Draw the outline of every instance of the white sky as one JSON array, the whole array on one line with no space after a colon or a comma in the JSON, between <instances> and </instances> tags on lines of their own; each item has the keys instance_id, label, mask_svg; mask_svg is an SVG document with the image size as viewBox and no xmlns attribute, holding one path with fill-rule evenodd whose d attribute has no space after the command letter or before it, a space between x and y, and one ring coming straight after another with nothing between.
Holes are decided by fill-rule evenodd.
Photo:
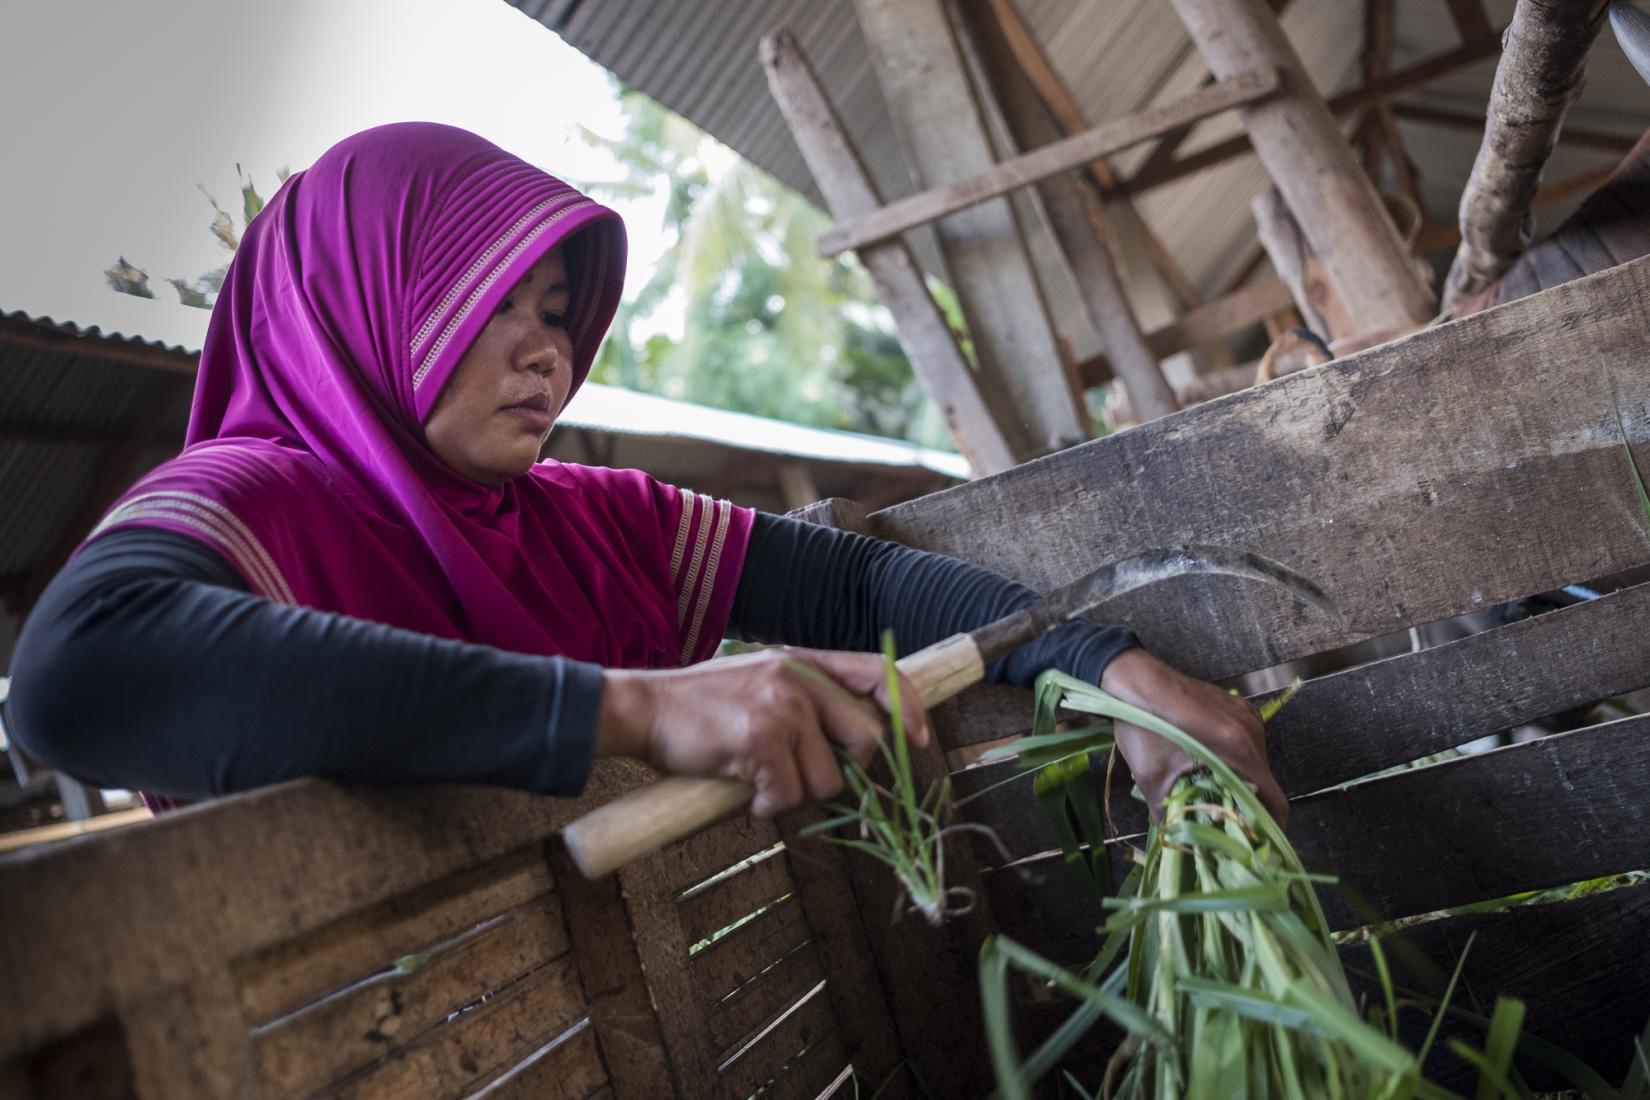
<instances>
[{"instance_id":1,"label":"white sky","mask_svg":"<svg viewBox=\"0 0 1650 1100\"><path fill-rule=\"evenodd\" d=\"M204 184L239 221L238 161L266 198L276 189L278 168L302 169L339 138L381 122L421 119L462 125L555 174L577 181L615 177L610 159L575 136L575 123L615 138L623 131L609 76L546 29L500 0L293 0L256 4L242 0L17 0L0 13L0 132L6 152L0 166L0 310L24 309L90 325L112 296L100 273L120 255L148 271L158 297L172 294L163 277L194 278L226 258L207 230L212 211L196 185ZM631 239L630 285L643 281L661 251L662 195L640 203L613 203L625 218Z\"/></svg>"}]
</instances>

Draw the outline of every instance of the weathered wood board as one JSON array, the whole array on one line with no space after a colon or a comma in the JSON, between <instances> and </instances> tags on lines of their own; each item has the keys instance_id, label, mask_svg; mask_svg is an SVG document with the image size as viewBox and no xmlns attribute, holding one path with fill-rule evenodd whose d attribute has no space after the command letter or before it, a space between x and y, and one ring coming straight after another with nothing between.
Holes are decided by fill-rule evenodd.
<instances>
[{"instance_id":1,"label":"weathered wood board","mask_svg":"<svg viewBox=\"0 0 1650 1100\"><path fill-rule=\"evenodd\" d=\"M871 533L971 560L1039 588L1050 588L1110 560L1150 547L1204 542L1266 553L1315 579L1338 602L1343 621L1328 618L1275 591L1229 578L1186 579L1155 586L1103 609L1101 619L1130 623L1150 647L1193 675L1225 677L1650 562L1650 542L1627 469L1610 397L1618 392L1629 438L1636 448L1650 442L1650 373L1636 368L1650 342L1650 258L1378 347L978 481L872 514Z\"/></svg>"}]
</instances>

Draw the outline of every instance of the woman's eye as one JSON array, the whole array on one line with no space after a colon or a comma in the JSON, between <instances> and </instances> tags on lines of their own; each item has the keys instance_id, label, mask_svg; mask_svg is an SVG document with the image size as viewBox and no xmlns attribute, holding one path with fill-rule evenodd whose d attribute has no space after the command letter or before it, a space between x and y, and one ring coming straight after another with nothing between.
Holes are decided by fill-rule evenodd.
<instances>
[{"instance_id":1,"label":"woman's eye","mask_svg":"<svg viewBox=\"0 0 1650 1100\"><path fill-rule=\"evenodd\" d=\"M543 311L540 316L543 323L550 327L559 328L564 327L565 323L565 315L554 311Z\"/></svg>"},{"instance_id":2,"label":"woman's eye","mask_svg":"<svg viewBox=\"0 0 1650 1100\"><path fill-rule=\"evenodd\" d=\"M509 297L500 302L496 312L499 314L507 313L512 307L513 303Z\"/></svg>"}]
</instances>

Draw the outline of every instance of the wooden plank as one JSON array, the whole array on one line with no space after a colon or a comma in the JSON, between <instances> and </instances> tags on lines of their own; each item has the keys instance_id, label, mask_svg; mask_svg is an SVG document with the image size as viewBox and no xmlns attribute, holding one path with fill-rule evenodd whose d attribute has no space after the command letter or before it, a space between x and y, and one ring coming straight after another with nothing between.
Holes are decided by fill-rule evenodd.
<instances>
[{"instance_id":1,"label":"wooden plank","mask_svg":"<svg viewBox=\"0 0 1650 1100\"><path fill-rule=\"evenodd\" d=\"M1126 388L1136 419L1143 421L1171 413L1180 407L1155 355L1148 348L1106 241L1095 227L1105 225L1098 195L1069 171L1039 179L1032 197L1048 224L1053 248L1060 253L1070 270L1077 297L1091 329L1100 335L1115 374ZM982 3L959 8L961 42L975 72L975 82L985 108L995 108L1008 148L1035 148L1040 152L1059 144L1057 127L1018 64L991 9ZM1082 390L1072 369L1074 401L1082 404Z\"/></svg>"},{"instance_id":2,"label":"wooden plank","mask_svg":"<svg viewBox=\"0 0 1650 1100\"><path fill-rule=\"evenodd\" d=\"M576 967L569 957L540 968L491 998L421 1036L419 1040L393 1053L364 1074L350 1079L328 1094L332 1100L456 1095L470 1086L489 1079L526 1058L584 1019L585 1007Z\"/></svg>"},{"instance_id":3,"label":"wooden plank","mask_svg":"<svg viewBox=\"0 0 1650 1100\"><path fill-rule=\"evenodd\" d=\"M234 968L246 1017L255 1023L268 1022L348 983L377 973L400 957L416 953L549 892L554 884L537 845L529 845L489 865L467 869L407 895L390 899L319 929L238 960Z\"/></svg>"},{"instance_id":4,"label":"wooden plank","mask_svg":"<svg viewBox=\"0 0 1650 1100\"><path fill-rule=\"evenodd\" d=\"M1215 680L1591 578L1625 571L1650 560L1650 544L1625 466L1610 396L1616 386L1634 446L1650 441L1650 374L1620 369L1650 348L1650 260L1640 260L1080 447L1025 467L871 515L872 534L969 560L1040 589L1052 588L1104 563L1148 547L1194 542L1233 546L1266 554L1309 575L1333 596L1344 618L1338 624L1278 592L1225 578L1183 579L1113 602L1095 618L1131 625L1147 645L1193 675ZM1238 471L1265 471L1264 476L1233 478Z\"/></svg>"},{"instance_id":5,"label":"wooden plank","mask_svg":"<svg viewBox=\"0 0 1650 1100\"><path fill-rule=\"evenodd\" d=\"M1463 970L1460 989L1470 990L1487 1008L1498 994L1521 999L1527 1004L1524 1032L1551 1042L1597 1069L1607 1081L1621 1082L1629 1065L1633 1039L1642 1035L1650 1009L1650 968L1644 965L1643 946L1650 934L1650 885L1639 885L1571 901L1521 907L1494 913L1468 914L1408 927L1401 935L1439 970L1429 974L1406 965L1407 953L1385 944L1397 984L1440 996L1442 980L1453 968L1470 935L1475 938ZM1471 1087L1463 1062L1447 1055L1428 1060L1428 1078L1455 1088ZM1483 1033L1447 1019L1437 1043L1441 1049L1452 1035L1482 1048ZM1415 1050L1429 1018L1418 1012L1402 1012L1403 1036ZM1525 1058L1518 1065L1535 1089L1558 1089L1560 1082ZM1340 951L1347 966L1369 975L1375 971L1367 947L1360 945ZM1354 986L1375 992L1371 984L1354 978Z\"/></svg>"},{"instance_id":6,"label":"wooden plank","mask_svg":"<svg viewBox=\"0 0 1650 1100\"><path fill-rule=\"evenodd\" d=\"M73 1097L77 1100L131 1100L136 1087L125 1027L118 1018L111 1016L0 1067L0 1097L4 1100L51 1100L58 1097Z\"/></svg>"},{"instance_id":7,"label":"wooden plank","mask_svg":"<svg viewBox=\"0 0 1650 1100\"><path fill-rule=\"evenodd\" d=\"M157 991L122 1013L128 1055L131 1059L133 1091L130 1095L146 1100L163 1100L187 1096L225 1097L258 1096L260 1089L247 1028L237 1008L234 985L228 971L222 970L184 985Z\"/></svg>"},{"instance_id":8,"label":"wooden plank","mask_svg":"<svg viewBox=\"0 0 1650 1100\"><path fill-rule=\"evenodd\" d=\"M470 1100L584 1100L599 1092L612 1095L598 1045L596 1031L586 1023L574 1026L470 1096ZM664 1080L655 1078L655 1090ZM656 1090L649 1095L660 1095Z\"/></svg>"},{"instance_id":9,"label":"wooden plank","mask_svg":"<svg viewBox=\"0 0 1650 1100\"><path fill-rule=\"evenodd\" d=\"M809 937L809 927L797 899L791 898L777 903L749 922L694 955L688 965L696 995L695 1002L698 1006L718 1003L752 980L760 973L804 944Z\"/></svg>"},{"instance_id":10,"label":"wooden plank","mask_svg":"<svg viewBox=\"0 0 1650 1100\"><path fill-rule=\"evenodd\" d=\"M430 952L422 961L356 987L279 1021L254 1035L253 1046L263 1075L291 1094L307 1094L345 1076L349 1072L397 1050L481 996L495 992L515 978L567 953L569 942L558 899L553 894Z\"/></svg>"},{"instance_id":11,"label":"wooden plank","mask_svg":"<svg viewBox=\"0 0 1650 1100\"><path fill-rule=\"evenodd\" d=\"M1398 917L1650 866L1650 813L1643 796L1650 787L1650 717L1639 717L1470 756L1309 797L1294 804L1289 828L1304 861L1333 869L1368 899L1377 914ZM1325 907L1338 927L1355 923L1350 910L1331 897Z\"/></svg>"},{"instance_id":12,"label":"wooden plank","mask_svg":"<svg viewBox=\"0 0 1650 1100\"><path fill-rule=\"evenodd\" d=\"M1361 331L1408 330L1424 324L1435 312L1436 301L1409 261L1405 246L1370 180L1358 164L1328 106L1312 86L1303 64L1263 0L1172 0L1214 76L1227 78L1265 65L1284 72L1284 92L1240 110L1249 139Z\"/></svg>"},{"instance_id":13,"label":"wooden plank","mask_svg":"<svg viewBox=\"0 0 1650 1100\"><path fill-rule=\"evenodd\" d=\"M61 821L54 824L0 834L0 854L11 851L147 821L153 816L147 808L139 807L134 809L122 810L73 821Z\"/></svg>"},{"instance_id":14,"label":"wooden plank","mask_svg":"<svg viewBox=\"0 0 1650 1100\"><path fill-rule=\"evenodd\" d=\"M630 926L668 1058L675 1095L687 1097L712 1096L717 1088L717 1067L702 1004L689 969L689 944L679 918L675 892L666 884L667 868L656 854L633 862L619 871L619 879L630 917Z\"/></svg>"},{"instance_id":15,"label":"wooden plank","mask_svg":"<svg viewBox=\"0 0 1650 1100\"><path fill-rule=\"evenodd\" d=\"M981 375L1000 379L1015 414L1023 421L1034 454L1057 450L1087 438L1086 417L1071 399L1052 325L1014 212L1006 198L995 198L963 210L934 225L949 276L967 321ZM943 0L855 0L855 7L889 115L914 179L927 188L947 184L991 168L995 157L979 105L969 84Z\"/></svg>"},{"instance_id":16,"label":"wooden plank","mask_svg":"<svg viewBox=\"0 0 1650 1100\"><path fill-rule=\"evenodd\" d=\"M1415 653L1407 653L1307 681L1298 696L1267 725L1268 756L1280 785L1291 796L1305 795L1570 709L1650 685L1650 584L1641 584L1591 601L1493 629ZM976 796L964 810L971 819L991 824L1015 858L1053 849L1058 841L1029 792L1029 779ZM1017 771L1007 762L963 770L952 777L958 798L985 791ZM1117 769L1112 790L1114 816L1120 829L1131 833L1145 828L1144 807L1129 798L1125 769ZM993 845L976 843L976 854L988 866L1001 862ZM1017 694L1020 715L1030 719L1030 693Z\"/></svg>"},{"instance_id":17,"label":"wooden plank","mask_svg":"<svg viewBox=\"0 0 1650 1100\"><path fill-rule=\"evenodd\" d=\"M825 1041L835 1030L829 1000L820 989L794 1007L774 1025L721 1069L722 1087L718 1094L734 1100L744 1100L778 1078L810 1048Z\"/></svg>"},{"instance_id":18,"label":"wooden plank","mask_svg":"<svg viewBox=\"0 0 1650 1100\"><path fill-rule=\"evenodd\" d=\"M1650 718L1641 716L1407 771L1293 801L1289 836L1309 868L1333 872L1365 898L1374 915L1397 918L1650 866L1650 830L1642 792L1650 788ZM1094 925L1093 904L1058 879L1064 873L1058 854L1021 865L1034 879L1014 883L995 871L989 878L993 907L1011 904L999 917L1003 933L1025 938L1032 946L1070 946L1074 930ZM1354 911L1333 888L1320 891L1332 927L1345 928L1365 923L1369 910ZM1113 852L1113 869L1122 870L1122 852Z\"/></svg>"},{"instance_id":19,"label":"wooden plank","mask_svg":"<svg viewBox=\"0 0 1650 1100\"><path fill-rule=\"evenodd\" d=\"M725 879L717 880L702 889L683 898L679 907L679 917L689 948L721 933L725 929L795 891L784 859L777 853L748 866Z\"/></svg>"},{"instance_id":20,"label":"wooden plank","mask_svg":"<svg viewBox=\"0 0 1650 1100\"><path fill-rule=\"evenodd\" d=\"M837 225L819 236L816 250L823 259L887 239L969 207L1130 148L1167 131L1271 95L1279 86L1276 70L1258 70L1218 81L1178 100L1104 122L1079 133L1000 162L978 174L884 205L872 213Z\"/></svg>"},{"instance_id":21,"label":"wooden plank","mask_svg":"<svg viewBox=\"0 0 1650 1100\"><path fill-rule=\"evenodd\" d=\"M817 951L812 944L805 943L757 975L752 980L709 1008L709 1027L714 1046L720 1058L727 1058L764 1027L825 979Z\"/></svg>"},{"instance_id":22,"label":"wooden plank","mask_svg":"<svg viewBox=\"0 0 1650 1100\"><path fill-rule=\"evenodd\" d=\"M779 1073L761 1095L763 1100L824 1100L825 1092L851 1068L839 1033L834 1031L813 1043ZM892 1088L878 1092L873 1085L864 1095L877 1095L879 1100L894 1093ZM843 1097L856 1096L850 1085L846 1091L840 1089L828 1095ZM853 1073L859 1074L859 1067L852 1066Z\"/></svg>"},{"instance_id":23,"label":"wooden plank","mask_svg":"<svg viewBox=\"0 0 1650 1100\"><path fill-rule=\"evenodd\" d=\"M881 984L842 848L814 838L803 838L801 829L824 816L818 806L784 815L779 822L786 846L786 858L812 941L830 977L826 992L833 1004L844 1051L862 1080L873 1082L872 1090L895 1075L904 1058L887 993ZM901 1073L882 1094L885 1100L901 1100L910 1095L908 1079Z\"/></svg>"},{"instance_id":24,"label":"wooden plank","mask_svg":"<svg viewBox=\"0 0 1650 1100\"><path fill-rule=\"evenodd\" d=\"M779 844L779 833L772 821L743 815L721 822L663 850L660 855L666 887L680 893L700 884L744 860Z\"/></svg>"},{"instance_id":25,"label":"wooden plank","mask_svg":"<svg viewBox=\"0 0 1650 1100\"><path fill-rule=\"evenodd\" d=\"M1020 426L993 410L1009 408L995 380L976 376L924 282L922 273L903 241L865 250L861 256L881 299L895 317L901 343L925 391L938 406L959 447L977 474L1008 469L1032 450ZM782 28L763 38L760 52L770 89L830 210L839 219L870 212L881 206L881 198L793 37Z\"/></svg>"},{"instance_id":26,"label":"wooden plank","mask_svg":"<svg viewBox=\"0 0 1650 1100\"><path fill-rule=\"evenodd\" d=\"M586 994L591 1021L618 1100L636 1100L657 1095L671 1077L667 1055L635 943L635 934L615 875L592 882L581 877L561 843L546 844L546 856L560 887L564 914L576 962Z\"/></svg>"},{"instance_id":27,"label":"wooden plank","mask_svg":"<svg viewBox=\"0 0 1650 1100\"><path fill-rule=\"evenodd\" d=\"M301 781L217 801L99 836L0 858L0 971L6 974L11 995L0 999L0 1058L65 1034L124 1004L222 969L225 961L272 947L384 900L412 892L465 868L503 857L637 782L645 770L599 763L581 799L559 799L479 786L349 790L319 781Z\"/></svg>"}]
</instances>

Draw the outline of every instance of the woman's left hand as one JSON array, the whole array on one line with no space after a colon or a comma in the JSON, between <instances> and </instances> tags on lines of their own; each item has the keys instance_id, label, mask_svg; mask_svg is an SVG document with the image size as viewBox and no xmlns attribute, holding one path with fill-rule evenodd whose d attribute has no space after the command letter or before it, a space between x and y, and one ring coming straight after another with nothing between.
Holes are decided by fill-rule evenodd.
<instances>
[{"instance_id":1,"label":"woman's left hand","mask_svg":"<svg viewBox=\"0 0 1650 1100\"><path fill-rule=\"evenodd\" d=\"M1099 684L1104 691L1165 720L1197 738L1250 783L1281 826L1286 820L1289 805L1268 764L1262 719L1255 705L1210 683L1184 675L1138 646L1115 656L1107 666ZM1116 742L1156 819L1162 802L1178 779L1197 768L1191 757L1159 735L1123 721L1116 723Z\"/></svg>"}]
</instances>

